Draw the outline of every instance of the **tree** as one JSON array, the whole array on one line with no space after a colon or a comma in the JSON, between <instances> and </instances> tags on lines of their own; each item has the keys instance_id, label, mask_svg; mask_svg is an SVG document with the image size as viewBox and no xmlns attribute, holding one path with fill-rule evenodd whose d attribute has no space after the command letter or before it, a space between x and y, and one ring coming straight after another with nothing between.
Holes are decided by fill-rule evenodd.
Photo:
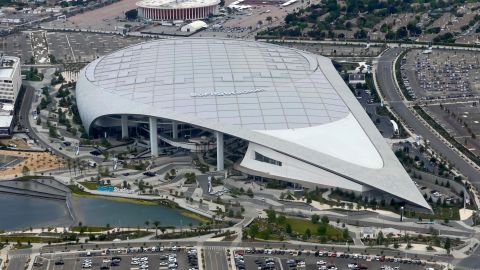
<instances>
[{"instance_id":1,"label":"tree","mask_svg":"<svg viewBox=\"0 0 480 270\"><path fill-rule=\"evenodd\" d=\"M271 209L270 209L266 210L266 211L269 223L271 223L275 222L276 218L276 214L275 210Z\"/></svg>"},{"instance_id":2,"label":"tree","mask_svg":"<svg viewBox=\"0 0 480 270\"><path fill-rule=\"evenodd\" d=\"M367 32L364 30L362 29L354 33L354 38L357 39L366 39L367 37Z\"/></svg>"},{"instance_id":3,"label":"tree","mask_svg":"<svg viewBox=\"0 0 480 270\"><path fill-rule=\"evenodd\" d=\"M30 171L29 167L25 166L23 166L22 171L23 176L24 175L28 175Z\"/></svg>"},{"instance_id":4,"label":"tree","mask_svg":"<svg viewBox=\"0 0 480 270\"><path fill-rule=\"evenodd\" d=\"M308 228L307 228L304 233L305 238L308 239L311 237L311 230Z\"/></svg>"},{"instance_id":5,"label":"tree","mask_svg":"<svg viewBox=\"0 0 480 270\"><path fill-rule=\"evenodd\" d=\"M381 244L380 245L384 242L384 236L382 231L379 231L378 235L377 236L377 244Z\"/></svg>"},{"instance_id":6,"label":"tree","mask_svg":"<svg viewBox=\"0 0 480 270\"><path fill-rule=\"evenodd\" d=\"M254 240L256 236L258 233L259 229L258 224L255 223L251 225L249 229L249 234L252 240Z\"/></svg>"},{"instance_id":7,"label":"tree","mask_svg":"<svg viewBox=\"0 0 480 270\"><path fill-rule=\"evenodd\" d=\"M451 242L450 238L446 238L444 245L444 249L446 250L449 255L451 247Z\"/></svg>"},{"instance_id":8,"label":"tree","mask_svg":"<svg viewBox=\"0 0 480 270\"><path fill-rule=\"evenodd\" d=\"M147 229L147 231L148 231L150 223L148 220L146 222L145 220L145 225Z\"/></svg>"},{"instance_id":9,"label":"tree","mask_svg":"<svg viewBox=\"0 0 480 270\"><path fill-rule=\"evenodd\" d=\"M261 28L263 24L263 21L261 20L260 19L257 23L257 28Z\"/></svg>"},{"instance_id":10,"label":"tree","mask_svg":"<svg viewBox=\"0 0 480 270\"><path fill-rule=\"evenodd\" d=\"M266 20L270 25L272 22L272 17L271 16L267 16Z\"/></svg>"},{"instance_id":11,"label":"tree","mask_svg":"<svg viewBox=\"0 0 480 270\"><path fill-rule=\"evenodd\" d=\"M311 221L313 224L317 224L319 222L320 218L320 216L316 214L315 214L311 216Z\"/></svg>"},{"instance_id":12,"label":"tree","mask_svg":"<svg viewBox=\"0 0 480 270\"><path fill-rule=\"evenodd\" d=\"M250 188L249 187L246 193L247 195L248 196L252 198L253 198L254 195L252 189Z\"/></svg>"},{"instance_id":13,"label":"tree","mask_svg":"<svg viewBox=\"0 0 480 270\"><path fill-rule=\"evenodd\" d=\"M322 216L321 221L322 224L328 224L329 222L329 218L326 216Z\"/></svg>"},{"instance_id":14,"label":"tree","mask_svg":"<svg viewBox=\"0 0 480 270\"><path fill-rule=\"evenodd\" d=\"M155 225L155 229L156 239L158 236L158 228L160 224L160 221L155 220L153 223L154 227Z\"/></svg>"},{"instance_id":15,"label":"tree","mask_svg":"<svg viewBox=\"0 0 480 270\"><path fill-rule=\"evenodd\" d=\"M288 222L285 227L285 230L287 234L291 234L292 232L292 228L290 224Z\"/></svg>"},{"instance_id":16,"label":"tree","mask_svg":"<svg viewBox=\"0 0 480 270\"><path fill-rule=\"evenodd\" d=\"M317 231L318 235L322 236L326 235L327 231L327 226L325 224L321 224L318 228Z\"/></svg>"},{"instance_id":17,"label":"tree","mask_svg":"<svg viewBox=\"0 0 480 270\"><path fill-rule=\"evenodd\" d=\"M131 20L136 20L138 17L138 13L137 9L132 9L130 10L126 12L125 11L125 15L126 19Z\"/></svg>"}]
</instances>

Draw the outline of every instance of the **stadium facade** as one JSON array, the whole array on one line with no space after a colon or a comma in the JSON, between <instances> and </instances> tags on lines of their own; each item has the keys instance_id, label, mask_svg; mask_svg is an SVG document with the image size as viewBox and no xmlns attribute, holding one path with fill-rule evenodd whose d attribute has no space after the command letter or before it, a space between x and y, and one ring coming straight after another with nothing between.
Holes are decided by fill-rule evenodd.
<instances>
[{"instance_id":1,"label":"stadium facade","mask_svg":"<svg viewBox=\"0 0 480 270\"><path fill-rule=\"evenodd\" d=\"M304 187L336 187L361 193L370 192L385 195L421 208L431 209L394 154L328 58L289 48L256 42L221 39L190 38L153 41L132 46L102 57L89 64L81 71L77 85L77 103L84 126L90 134L103 134L105 130L118 130L122 137L145 137L153 156L158 156L159 143L195 151L214 152L218 170L223 170L225 160L229 167L253 176L299 184Z\"/></svg>"},{"instance_id":2,"label":"stadium facade","mask_svg":"<svg viewBox=\"0 0 480 270\"><path fill-rule=\"evenodd\" d=\"M218 6L220 2L219 0L189 0L185 1L167 0L144 0L136 3L139 16L142 18L157 21L173 21L196 20L208 18L210 15L214 15L218 13Z\"/></svg>"}]
</instances>

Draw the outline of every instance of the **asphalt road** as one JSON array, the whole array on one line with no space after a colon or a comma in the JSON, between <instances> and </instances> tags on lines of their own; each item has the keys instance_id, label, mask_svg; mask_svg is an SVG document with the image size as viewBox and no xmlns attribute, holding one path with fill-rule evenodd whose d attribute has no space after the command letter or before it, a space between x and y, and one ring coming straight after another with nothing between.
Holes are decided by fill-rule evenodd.
<instances>
[{"instance_id":1,"label":"asphalt road","mask_svg":"<svg viewBox=\"0 0 480 270\"><path fill-rule=\"evenodd\" d=\"M393 62L396 57L403 49L399 48L394 48L385 52L379 59L377 70L377 76L378 82L389 105L403 120L409 127L413 128L416 134L421 135L424 139L429 140L432 149L447 159L452 165L469 179L472 184L479 188L480 188L480 172L478 171L470 164L461 157L452 149L441 140L430 130L419 121L414 115L403 101L395 85L392 71L393 69Z\"/></svg>"},{"instance_id":2,"label":"asphalt road","mask_svg":"<svg viewBox=\"0 0 480 270\"><path fill-rule=\"evenodd\" d=\"M225 249L221 247L204 247L204 254L206 265L206 269L213 270L221 270L228 269L228 263L225 251Z\"/></svg>"},{"instance_id":3,"label":"asphalt road","mask_svg":"<svg viewBox=\"0 0 480 270\"><path fill-rule=\"evenodd\" d=\"M469 256L461 261L453 262L454 265L456 270L467 270L480 269L480 248L477 247L475 251ZM476 235L477 238L480 235Z\"/></svg>"},{"instance_id":4,"label":"asphalt road","mask_svg":"<svg viewBox=\"0 0 480 270\"><path fill-rule=\"evenodd\" d=\"M64 154L59 150L49 146L48 142L43 141L33 130L29 120L29 115L33 109L31 106L35 93L35 88L27 84L25 84L26 89L22 98L22 101L20 109L19 114L21 125L29 130L28 136L36 141L42 148L46 149L50 148L51 150L56 156L70 158Z\"/></svg>"},{"instance_id":5,"label":"asphalt road","mask_svg":"<svg viewBox=\"0 0 480 270\"><path fill-rule=\"evenodd\" d=\"M10 257L8 265L7 270L14 270L23 269L25 268L25 264L28 258L28 256L27 254L24 254L20 255L15 255Z\"/></svg>"}]
</instances>

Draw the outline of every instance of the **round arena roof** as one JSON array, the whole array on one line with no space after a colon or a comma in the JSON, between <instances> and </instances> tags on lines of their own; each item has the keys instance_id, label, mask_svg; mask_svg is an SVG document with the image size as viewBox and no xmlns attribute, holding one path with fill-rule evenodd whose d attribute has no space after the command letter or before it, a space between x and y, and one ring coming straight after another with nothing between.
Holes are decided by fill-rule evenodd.
<instances>
[{"instance_id":1,"label":"round arena roof","mask_svg":"<svg viewBox=\"0 0 480 270\"><path fill-rule=\"evenodd\" d=\"M103 57L87 68L87 79L96 86L123 98L145 105L158 107L185 115L189 115L255 130L290 129L320 125L339 120L347 116L349 110L328 80L321 72L315 72L318 68L317 58L296 50L259 43L228 40L213 41L208 39L185 39L145 43L124 49Z\"/></svg>"},{"instance_id":2,"label":"round arena roof","mask_svg":"<svg viewBox=\"0 0 480 270\"><path fill-rule=\"evenodd\" d=\"M218 0L188 0L184 1L168 0L142 0L144 1L137 2L136 5L140 7L149 8L159 8L172 9L177 8L175 9L191 8L202 7L207 6L218 5L220 1Z\"/></svg>"},{"instance_id":3,"label":"round arena roof","mask_svg":"<svg viewBox=\"0 0 480 270\"><path fill-rule=\"evenodd\" d=\"M371 120L338 73L328 58L289 48L258 42L221 39L190 38L182 39L157 40L128 47L102 57L89 64L81 71L77 84L76 97L80 114L87 131L98 118L109 115L140 115L172 120L231 135L300 160L354 182L387 192L424 207L429 207Z\"/></svg>"}]
</instances>

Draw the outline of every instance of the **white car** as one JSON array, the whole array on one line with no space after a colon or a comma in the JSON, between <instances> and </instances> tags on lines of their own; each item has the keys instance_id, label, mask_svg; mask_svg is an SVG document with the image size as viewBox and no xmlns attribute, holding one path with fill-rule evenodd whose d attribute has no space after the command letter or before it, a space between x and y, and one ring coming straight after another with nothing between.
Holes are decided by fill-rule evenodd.
<instances>
[{"instance_id":1,"label":"white car","mask_svg":"<svg viewBox=\"0 0 480 270\"><path fill-rule=\"evenodd\" d=\"M351 269L358 267L356 266L359 266L355 263L350 263L346 266Z\"/></svg>"},{"instance_id":2,"label":"white car","mask_svg":"<svg viewBox=\"0 0 480 270\"><path fill-rule=\"evenodd\" d=\"M321 260L319 261L317 261L316 264L319 265L324 265L327 263L325 261Z\"/></svg>"}]
</instances>

